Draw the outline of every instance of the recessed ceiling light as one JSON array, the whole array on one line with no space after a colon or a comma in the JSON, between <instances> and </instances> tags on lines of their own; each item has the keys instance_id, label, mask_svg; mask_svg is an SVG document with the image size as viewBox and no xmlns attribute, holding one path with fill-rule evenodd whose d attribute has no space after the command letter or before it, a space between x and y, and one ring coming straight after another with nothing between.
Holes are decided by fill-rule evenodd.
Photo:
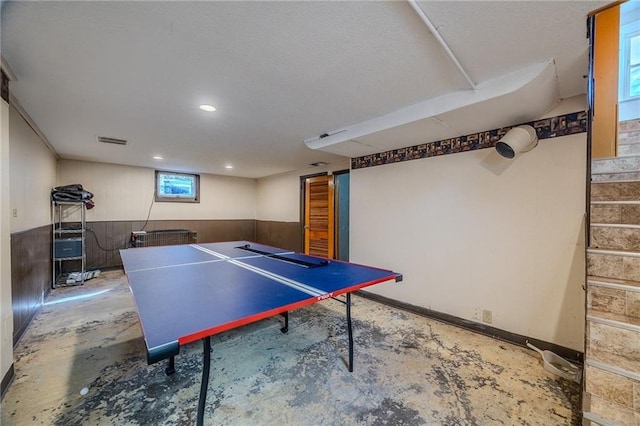
<instances>
[{"instance_id":1,"label":"recessed ceiling light","mask_svg":"<svg viewBox=\"0 0 640 426\"><path fill-rule=\"evenodd\" d=\"M158 155L151 157L156 160L163 160L163 157Z\"/></svg>"},{"instance_id":2,"label":"recessed ceiling light","mask_svg":"<svg viewBox=\"0 0 640 426\"><path fill-rule=\"evenodd\" d=\"M234 166L230 164L226 164L224 167L226 168L224 169L233 169L234 167Z\"/></svg>"},{"instance_id":3,"label":"recessed ceiling light","mask_svg":"<svg viewBox=\"0 0 640 426\"><path fill-rule=\"evenodd\" d=\"M206 104L204 104L199 106L200 109L207 112L211 112L216 111L216 108L214 106Z\"/></svg>"}]
</instances>

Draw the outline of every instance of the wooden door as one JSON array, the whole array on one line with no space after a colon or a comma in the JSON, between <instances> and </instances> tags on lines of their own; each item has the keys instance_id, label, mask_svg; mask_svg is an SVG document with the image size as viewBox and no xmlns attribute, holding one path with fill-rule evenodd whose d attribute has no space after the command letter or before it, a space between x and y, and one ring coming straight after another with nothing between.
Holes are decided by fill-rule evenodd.
<instances>
[{"instance_id":1,"label":"wooden door","mask_svg":"<svg viewBox=\"0 0 640 426\"><path fill-rule=\"evenodd\" d=\"M620 7L617 5L595 14L595 22L593 46L593 96L592 147L592 158L616 157L617 153L618 97L619 36L619 27Z\"/></svg>"},{"instance_id":2,"label":"wooden door","mask_svg":"<svg viewBox=\"0 0 640 426\"><path fill-rule=\"evenodd\" d=\"M327 175L307 178L305 181L305 204L304 227L304 249L305 253L329 258L334 258L334 184L332 175Z\"/></svg>"}]
</instances>

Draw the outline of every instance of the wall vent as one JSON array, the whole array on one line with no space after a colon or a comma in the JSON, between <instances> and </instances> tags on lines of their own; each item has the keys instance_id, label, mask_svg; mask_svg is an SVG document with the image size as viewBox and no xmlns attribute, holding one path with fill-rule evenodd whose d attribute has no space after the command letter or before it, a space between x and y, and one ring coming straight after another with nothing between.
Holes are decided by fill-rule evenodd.
<instances>
[{"instance_id":1,"label":"wall vent","mask_svg":"<svg viewBox=\"0 0 640 426\"><path fill-rule=\"evenodd\" d=\"M103 143L107 143L121 145L125 145L129 142L127 140L114 138L108 137L98 136L98 141Z\"/></svg>"}]
</instances>

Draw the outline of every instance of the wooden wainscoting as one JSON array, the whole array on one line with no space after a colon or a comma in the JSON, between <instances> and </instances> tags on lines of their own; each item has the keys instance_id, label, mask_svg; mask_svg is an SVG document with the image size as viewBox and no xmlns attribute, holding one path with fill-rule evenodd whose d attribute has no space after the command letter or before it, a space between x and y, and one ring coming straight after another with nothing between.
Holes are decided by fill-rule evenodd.
<instances>
[{"instance_id":1,"label":"wooden wainscoting","mask_svg":"<svg viewBox=\"0 0 640 426\"><path fill-rule=\"evenodd\" d=\"M12 301L14 330L13 337L14 343L18 341L41 306L51 288L52 246L51 224L11 234L11 263ZM253 241L300 252L303 244L300 222L259 221L249 220L193 220L149 221L144 230L179 229L187 229L197 232L197 239L199 243L239 240ZM87 269L122 267L119 249L129 247L131 232L141 230L145 221L101 221L87 223L88 232L86 238Z\"/></svg>"},{"instance_id":2,"label":"wooden wainscoting","mask_svg":"<svg viewBox=\"0 0 640 426\"><path fill-rule=\"evenodd\" d=\"M51 224L32 229L11 234L11 275L13 322L14 329L13 340L15 344L23 334L31 320L42 306L43 301L51 286L52 272L51 274L52 262L51 258L52 236Z\"/></svg>"},{"instance_id":3,"label":"wooden wainscoting","mask_svg":"<svg viewBox=\"0 0 640 426\"><path fill-rule=\"evenodd\" d=\"M129 247L131 232L142 230L145 221L97 221L87 223L87 228L91 230L87 232L87 269L121 267L122 263L119 253L119 249ZM149 221L144 229L147 231L177 229L184 229L197 232L197 242L201 243L240 240L255 241L256 237L255 226L255 219L245 220L167 220Z\"/></svg>"},{"instance_id":4,"label":"wooden wainscoting","mask_svg":"<svg viewBox=\"0 0 640 426\"><path fill-rule=\"evenodd\" d=\"M260 221L259 219L256 223L256 242L293 251L302 252L303 246L301 228L301 224L298 222Z\"/></svg>"}]
</instances>

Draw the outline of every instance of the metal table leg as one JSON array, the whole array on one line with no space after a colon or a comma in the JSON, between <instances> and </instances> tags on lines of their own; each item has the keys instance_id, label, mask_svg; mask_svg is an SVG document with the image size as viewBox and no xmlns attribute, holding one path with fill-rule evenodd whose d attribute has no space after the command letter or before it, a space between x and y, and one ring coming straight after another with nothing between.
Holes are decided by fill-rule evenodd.
<instances>
[{"instance_id":1,"label":"metal table leg","mask_svg":"<svg viewBox=\"0 0 640 426\"><path fill-rule=\"evenodd\" d=\"M169 359L167 367L165 368L165 372L168 377L176 372L175 367L175 357L173 356L172 355Z\"/></svg>"},{"instance_id":2,"label":"metal table leg","mask_svg":"<svg viewBox=\"0 0 640 426\"><path fill-rule=\"evenodd\" d=\"M198 408L197 417L197 426L203 426L204 411L205 409L208 386L210 369L211 347L211 339L209 335L203 339L203 368L201 386Z\"/></svg>"},{"instance_id":3,"label":"metal table leg","mask_svg":"<svg viewBox=\"0 0 640 426\"><path fill-rule=\"evenodd\" d=\"M347 323L348 330L349 352L349 359L348 368L349 372L353 372L353 337L351 315L351 293L346 293L346 301Z\"/></svg>"}]
</instances>

